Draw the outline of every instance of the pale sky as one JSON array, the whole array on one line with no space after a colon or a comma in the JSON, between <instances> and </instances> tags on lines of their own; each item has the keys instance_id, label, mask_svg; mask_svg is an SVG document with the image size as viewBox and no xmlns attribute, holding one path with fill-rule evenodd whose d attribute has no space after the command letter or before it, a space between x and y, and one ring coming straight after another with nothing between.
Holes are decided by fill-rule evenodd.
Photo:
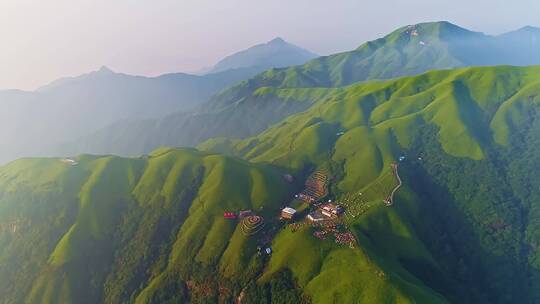
<instances>
[{"instance_id":1,"label":"pale sky","mask_svg":"<svg viewBox=\"0 0 540 304\"><path fill-rule=\"evenodd\" d=\"M526 25L539 26L540 0L383 0L372 1L350 0L127 0L0 0L0 89L33 89L62 76L72 76L91 71L105 65L118 72L151 76L169 72L192 72L211 65L226 55L278 36L320 54L328 54L352 49L364 42L381 36L403 25L429 21L447 20L472 30L495 34L519 28Z\"/></svg>"}]
</instances>

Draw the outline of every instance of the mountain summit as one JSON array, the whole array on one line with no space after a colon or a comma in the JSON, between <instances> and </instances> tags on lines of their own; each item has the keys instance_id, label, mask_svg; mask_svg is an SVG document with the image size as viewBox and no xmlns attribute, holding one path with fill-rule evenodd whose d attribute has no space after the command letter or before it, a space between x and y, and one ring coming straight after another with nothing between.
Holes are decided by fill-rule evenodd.
<instances>
[{"instance_id":1,"label":"mountain summit","mask_svg":"<svg viewBox=\"0 0 540 304\"><path fill-rule=\"evenodd\" d=\"M111 70L111 69L106 66L101 66L101 67L97 72L104 74L112 74L115 72Z\"/></svg>"},{"instance_id":2,"label":"mountain summit","mask_svg":"<svg viewBox=\"0 0 540 304\"><path fill-rule=\"evenodd\" d=\"M235 69L249 67L259 67L265 70L268 69L303 64L309 60L318 57L316 54L297 46L287 42L282 37L277 37L266 43L256 45L247 49L231 55L218 62L208 73L214 73L230 69Z\"/></svg>"},{"instance_id":3,"label":"mountain summit","mask_svg":"<svg viewBox=\"0 0 540 304\"><path fill-rule=\"evenodd\" d=\"M287 44L287 43L284 39L280 37L277 37L273 39L266 44L282 45Z\"/></svg>"}]
</instances>

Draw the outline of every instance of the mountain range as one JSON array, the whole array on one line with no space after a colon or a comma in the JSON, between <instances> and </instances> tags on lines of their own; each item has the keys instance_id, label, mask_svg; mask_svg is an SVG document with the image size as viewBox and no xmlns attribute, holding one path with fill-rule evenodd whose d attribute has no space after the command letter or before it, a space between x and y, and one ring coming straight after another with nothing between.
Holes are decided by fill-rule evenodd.
<instances>
[{"instance_id":1,"label":"mountain range","mask_svg":"<svg viewBox=\"0 0 540 304\"><path fill-rule=\"evenodd\" d=\"M0 91L0 134L4 147L0 153L0 163L24 156L50 155L53 147L65 142L75 140L114 123L139 119L159 118L172 113L192 110L206 101L214 94L237 82L248 78L271 67L280 66L285 63L300 64L311 58L306 57L308 52L279 39L232 56L235 60L220 66L219 71L200 76L181 73L167 74L156 77L133 76L114 72L106 67L84 75L60 79L40 88L33 92L14 91Z\"/></svg>"},{"instance_id":2,"label":"mountain range","mask_svg":"<svg viewBox=\"0 0 540 304\"><path fill-rule=\"evenodd\" d=\"M316 58L302 65L271 69L223 90L191 111L177 112L164 117L118 122L87 137L62 144L55 153L72 157L22 158L0 167L0 303L463 303L540 303L540 149L540 70L537 40L540 30L528 27L495 37L469 31L444 21L406 26L350 52ZM284 214L287 206L298 212L290 221ZM10 98L26 98L25 93L9 91ZM325 224L316 221L318 214L333 219ZM114 153L134 156L92 155ZM334 209L334 215L322 212Z\"/></svg>"},{"instance_id":3,"label":"mountain range","mask_svg":"<svg viewBox=\"0 0 540 304\"><path fill-rule=\"evenodd\" d=\"M467 30L447 22L432 22L402 27L382 38L365 43L353 51L316 58L302 65L270 70L242 82L218 94L198 109L185 113L175 113L159 118L116 123L93 134L62 145L56 150L56 154L77 154L83 152L132 156L147 153L160 146L196 146L208 139L218 137L241 138L257 134L291 114L303 111L314 102L308 94L284 99L278 96L265 94L268 87L281 88L333 87L349 85L361 81L411 75L435 69L445 69L468 66L495 65L529 65L540 64L540 29L529 27L497 36L491 36Z\"/></svg>"},{"instance_id":4,"label":"mountain range","mask_svg":"<svg viewBox=\"0 0 540 304\"><path fill-rule=\"evenodd\" d=\"M192 303L395 303L536 303L540 298L537 187L540 177L537 167L539 134L540 68L503 66L436 71L387 81L374 81L338 88L270 88L264 93L291 99L309 96L312 106L257 135L243 140L213 139L200 146L200 150L162 148L140 158L82 155L68 161L54 158L18 160L0 168L0 289L6 303L120 303L176 303L188 300ZM343 224L356 238L356 245L341 245L332 238L316 237L317 226L279 221L280 208L289 205L307 212L315 207L296 201L293 195L303 190L305 180L315 171L330 176L326 199L346 205ZM263 218L265 224L257 234L245 234L245 222L224 217L224 213L250 210ZM403 184L390 206L382 201L394 183L391 166L395 163ZM270 253L257 253L260 246L271 248Z\"/></svg>"}]
</instances>

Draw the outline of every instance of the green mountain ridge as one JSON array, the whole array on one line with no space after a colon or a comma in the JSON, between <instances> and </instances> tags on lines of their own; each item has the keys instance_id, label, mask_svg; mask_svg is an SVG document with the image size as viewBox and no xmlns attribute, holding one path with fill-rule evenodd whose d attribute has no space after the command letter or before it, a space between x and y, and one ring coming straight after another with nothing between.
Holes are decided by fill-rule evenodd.
<instances>
[{"instance_id":1,"label":"green mountain ridge","mask_svg":"<svg viewBox=\"0 0 540 304\"><path fill-rule=\"evenodd\" d=\"M540 46L530 41L540 38L540 32L525 28L497 36L490 36L482 33L470 31L448 22L442 21L416 24L402 27L383 37L363 44L355 50L317 58L302 65L279 69L273 69L260 74L233 87L218 96L215 103L223 105L237 100L245 95L246 90L255 90L261 87L339 87L366 80L387 79L418 74L431 70L447 69L469 66L516 65L532 65L540 63L538 55L532 55Z\"/></svg>"},{"instance_id":2,"label":"green mountain ridge","mask_svg":"<svg viewBox=\"0 0 540 304\"><path fill-rule=\"evenodd\" d=\"M63 163L58 159L22 159L0 168L0 293L6 296L4 303L106 302L149 303L183 302L189 297L191 303L227 303L242 297L244 303L536 303L540 297L540 255L538 237L538 172L537 168L539 135L540 67L501 66L438 71L387 81L372 81L339 88L259 88L253 97L292 101L305 100L307 107L258 135L241 140L217 138L200 145L199 150L163 148L140 158L80 155L75 166ZM315 229L305 224L296 230L277 221L280 208L290 203L308 175L316 169L328 172L330 179L328 198L348 205L344 223L358 241L354 248L313 237ZM241 224L223 217L223 212L251 209L265 218L265 231L250 238L242 233ZM392 164L397 162L403 184L390 207L383 204L388 173ZM256 254L264 235L270 237L271 255ZM292 184L284 176L287 172L295 176ZM300 210L306 206L293 202ZM359 192L368 198L358 199Z\"/></svg>"},{"instance_id":3,"label":"green mountain ridge","mask_svg":"<svg viewBox=\"0 0 540 304\"><path fill-rule=\"evenodd\" d=\"M100 130L89 136L65 143L56 150L57 155L73 154L88 152L101 154L110 153L131 156L147 153L160 146L195 146L213 137L244 138L258 134L292 114L304 111L313 103L309 96L294 96L283 99L260 93L265 87L284 88L340 87L363 81L393 78L422 73L431 70L471 66L500 65L529 65L540 64L540 45L534 42L540 39L540 32L526 28L498 36L491 36L467 30L447 22L432 22L402 27L384 37L364 44L352 51L316 58L302 65L268 70L219 93L195 112L172 114L159 119L130 121L115 124Z\"/></svg>"},{"instance_id":4,"label":"green mountain ridge","mask_svg":"<svg viewBox=\"0 0 540 304\"><path fill-rule=\"evenodd\" d=\"M401 147L407 148L412 141L410 136L419 132L419 125L432 125L438 128L438 140L445 152L453 156L481 160L484 156L482 146L491 144L508 145L510 134L531 114L527 112L536 104L526 103L535 101L540 84L537 80L540 67L529 67L521 68L507 66L468 68L428 72L414 77L405 77L390 81L374 81L338 88L291 89L287 88L261 88L254 95L271 95L281 98L300 95L307 96L313 101L313 106L303 112L289 117L275 126L253 137L244 140L212 139L200 146L205 149L220 149L224 148L250 160L255 160L259 157L265 160L275 160L284 155L289 161L294 151L289 149L291 140L298 140L302 132L310 127L320 130L327 129L332 132L346 132L356 128L365 129L371 133L391 131ZM326 132L325 135L338 139L335 133ZM455 145L457 141L466 145ZM278 155L269 157L273 152ZM328 117L321 120L317 117ZM252 151L248 147L256 147Z\"/></svg>"}]
</instances>

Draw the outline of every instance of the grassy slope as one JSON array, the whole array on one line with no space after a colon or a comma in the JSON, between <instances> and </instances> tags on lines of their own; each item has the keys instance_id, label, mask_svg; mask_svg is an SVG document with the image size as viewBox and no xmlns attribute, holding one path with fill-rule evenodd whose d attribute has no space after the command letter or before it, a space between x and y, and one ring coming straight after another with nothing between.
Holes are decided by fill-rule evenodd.
<instances>
[{"instance_id":1,"label":"grassy slope","mask_svg":"<svg viewBox=\"0 0 540 304\"><path fill-rule=\"evenodd\" d=\"M199 148L236 154L255 162L267 162L299 170L306 167L331 167L338 178L337 185L332 191L335 196L367 187L402 154L407 154L412 149L421 155L440 147L438 163L430 162L424 165L431 175L441 179L443 184L454 196L463 218L472 223L476 238L481 239L478 251L491 250L497 257L492 259L485 258L486 267L482 269L492 274L518 272L521 266L509 266L510 261L502 262L504 255L510 260L523 261L512 251L519 246L526 248L536 243L532 242L516 245L520 238L520 212L533 212L529 209L517 210L513 202L519 194L502 185L493 184L491 174L505 174L471 171L470 176L484 175L485 183L480 190L465 189L454 181L451 174L464 174L459 168L465 164L476 164L484 170L498 170L515 161L515 155L511 155L505 162L494 165L499 150L510 151L515 148L510 144L511 136L524 132L533 118L539 99L538 78L540 71L539 67L519 68L502 66L429 72L421 75L383 82L370 82L338 89L317 89L312 92L321 96L309 110L290 117L259 135L243 140L212 139ZM402 269L403 259L430 266L425 269L441 269L422 245L419 237L407 222L407 218L416 217L401 209L397 214L380 205L352 223L365 251L355 259L350 259L333 275L334 259L328 259L334 254L340 256L341 250L317 249L299 234L282 233L277 237L275 245L278 249L272 258L270 272L288 266L315 299L325 303L347 296L371 299L370 290L377 290L376 295L396 295L389 300L400 302L400 294L373 287L357 287L358 295L351 295L349 285L320 288L325 282L351 279L355 276L364 283L374 281L353 271L348 271L348 266L366 270L365 276L373 275L361 261L367 257L381 260L377 265L397 277L407 278ZM498 282L494 278L490 296L500 293L507 296L496 301L516 301L520 291L510 295L508 291L510 278L506 277ZM411 210L419 209L420 199L401 195L400 201L405 201ZM500 234L489 222L513 223L513 228ZM416 143L427 139L422 137L426 130L434 130L433 141L418 147ZM273 94L290 94L295 89L264 89ZM311 247L314 255L306 257L303 247ZM441 163L448 163L447 173L440 173ZM372 239L382 239L374 247L370 250ZM502 192L490 190L486 192L489 187L500 187ZM409 285L408 296L413 293L414 288ZM361 237L366 233L371 236L366 240ZM512 180L511 174L507 173L506 180ZM426 282L437 284L434 278ZM476 195L484 197L478 201ZM538 254L532 253L530 259ZM395 254L386 256L391 251Z\"/></svg>"},{"instance_id":2,"label":"grassy slope","mask_svg":"<svg viewBox=\"0 0 540 304\"><path fill-rule=\"evenodd\" d=\"M309 162L315 163L332 152L335 161L345 160L352 163L344 165L351 170L355 161L369 164L381 168L393 161L403 148L408 148L419 128L431 125L438 129L438 139L444 151L453 156L481 160L484 156L482 147L493 142L503 145L508 144L508 136L527 119L527 110L538 102L538 92L540 67L521 68L500 66L501 67L469 68L430 72L417 76L382 82L369 82L336 89L312 89L311 96L316 104L304 112L291 116L277 125L254 137L239 141L220 139L213 139L201 145L202 149L232 151L254 161L263 160L298 168ZM296 91L300 94L309 94L310 89L276 89L267 88L258 91L268 94L289 95ZM345 132L341 137L338 133Z\"/></svg>"},{"instance_id":3,"label":"grassy slope","mask_svg":"<svg viewBox=\"0 0 540 304\"><path fill-rule=\"evenodd\" d=\"M115 302L128 298L137 291L142 299L152 292L152 288L170 270L182 269L196 261L202 267L216 262L224 251L242 250L246 244L229 244L229 239L235 230L233 223L223 221L222 212L228 210L258 209L264 204L264 214L274 211L287 192L287 186L277 170L263 166L251 165L243 161L189 150L164 150L146 159L126 159L114 157L80 157L78 166L66 166L56 159L18 161L1 168L2 188L0 202L2 222L12 219L25 219L33 223L22 223L18 233L8 237L6 230L0 236L5 243L1 250L3 279L10 274L10 262L17 262L23 270L30 267L34 261L39 267L39 273L32 271L24 280L24 285L10 285L2 280L2 294L10 295L6 302L20 302L27 294L26 301L38 303L96 302L104 300ZM20 260L15 249L36 238L42 244L39 251L24 250L23 255L30 255L29 260ZM222 259L221 266L238 273L248 257L235 256L231 259ZM141 292L139 285L148 287ZM172 214L178 218L168 218Z\"/></svg>"},{"instance_id":4,"label":"grassy slope","mask_svg":"<svg viewBox=\"0 0 540 304\"><path fill-rule=\"evenodd\" d=\"M222 219L223 210L257 209L268 219L274 216L282 202L290 195L287 185L277 170L263 165L252 165L240 160L188 150L161 149L155 152L147 159L129 159L114 157L80 157L78 166L66 166L56 159L20 160L0 169L2 190L1 206L2 221L12 218L34 219L45 223L39 230L32 228L36 223L23 223L18 234L12 234L1 254L3 262L10 263L18 259L12 248L33 238L46 238L45 248L37 252L24 251L41 266L25 279L32 284L5 286L3 293L11 295L7 303L25 300L32 303L92 303L97 301L116 302L130 298L137 303L150 303L171 286L171 281L191 280L197 268L208 268L211 273L218 270L225 280L237 281L252 271L255 248L254 238L246 238L233 222ZM312 266L299 277L299 282L312 297L315 303L360 301L408 303L415 299L418 303L444 301L398 265L387 264L384 257L372 262L364 249L349 249L318 242L305 231L290 238L285 231L274 241L275 256L261 280L265 280L287 263L296 273L306 267L304 261L309 259ZM34 198L41 200L49 196L62 198L55 205L48 201L42 214L31 215L36 209ZM385 231L389 238L394 233L409 235L407 228L394 219L398 226L394 232ZM381 229L375 221L360 223L371 230ZM341 281L331 289L321 287L332 279ZM389 272L382 280L375 273L379 268ZM386 210L381 209L375 217L387 218ZM20 260L20 268L29 268L28 261ZM431 260L428 253L419 248L419 254ZM422 249L421 244L404 242L404 247L413 245ZM17 202L27 208L21 210L14 206ZM5 264L2 273L10 273ZM61 219L53 220L57 213ZM373 282L367 285L358 282ZM172 214L178 218L168 218Z\"/></svg>"}]
</instances>

